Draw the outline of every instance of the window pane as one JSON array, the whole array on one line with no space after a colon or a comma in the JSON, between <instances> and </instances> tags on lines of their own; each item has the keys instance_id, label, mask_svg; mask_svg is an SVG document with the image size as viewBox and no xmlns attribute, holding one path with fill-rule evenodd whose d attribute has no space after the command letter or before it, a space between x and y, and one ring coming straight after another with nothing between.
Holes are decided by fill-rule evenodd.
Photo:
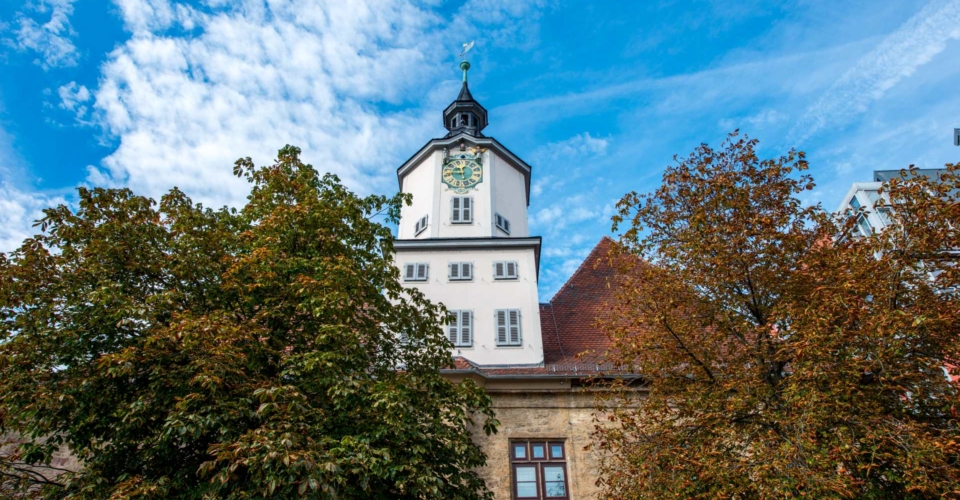
<instances>
[{"instance_id":1,"label":"window pane","mask_svg":"<svg viewBox=\"0 0 960 500\"><path fill-rule=\"evenodd\" d=\"M517 483L517 490L518 498L538 498L537 489L537 483L533 482L534 483Z\"/></svg>"},{"instance_id":2,"label":"window pane","mask_svg":"<svg viewBox=\"0 0 960 500\"><path fill-rule=\"evenodd\" d=\"M517 474L517 482L536 482L536 466L521 466L516 468Z\"/></svg>"},{"instance_id":3,"label":"window pane","mask_svg":"<svg viewBox=\"0 0 960 500\"><path fill-rule=\"evenodd\" d=\"M566 496L565 487L564 468L561 466L544 466L544 480L546 497L562 497Z\"/></svg>"},{"instance_id":4,"label":"window pane","mask_svg":"<svg viewBox=\"0 0 960 500\"><path fill-rule=\"evenodd\" d=\"M526 459L526 448L525 444L515 444L514 447L514 457L518 459Z\"/></svg>"},{"instance_id":5,"label":"window pane","mask_svg":"<svg viewBox=\"0 0 960 500\"><path fill-rule=\"evenodd\" d=\"M560 444L550 444L551 454L551 458L563 458L563 446Z\"/></svg>"},{"instance_id":6,"label":"window pane","mask_svg":"<svg viewBox=\"0 0 960 500\"><path fill-rule=\"evenodd\" d=\"M545 448L543 444L531 444L531 450L532 458L537 459L541 459L545 458Z\"/></svg>"},{"instance_id":7,"label":"window pane","mask_svg":"<svg viewBox=\"0 0 960 500\"><path fill-rule=\"evenodd\" d=\"M537 468L533 466L516 467L516 474L517 494L518 498L538 498L537 479Z\"/></svg>"},{"instance_id":8,"label":"window pane","mask_svg":"<svg viewBox=\"0 0 960 500\"><path fill-rule=\"evenodd\" d=\"M872 228L868 220L864 216L860 216L857 222L860 228L860 229L864 236L870 236L872 233Z\"/></svg>"},{"instance_id":9,"label":"window pane","mask_svg":"<svg viewBox=\"0 0 960 500\"><path fill-rule=\"evenodd\" d=\"M565 483L561 482L546 482L545 485L546 498L566 497L565 487Z\"/></svg>"}]
</instances>

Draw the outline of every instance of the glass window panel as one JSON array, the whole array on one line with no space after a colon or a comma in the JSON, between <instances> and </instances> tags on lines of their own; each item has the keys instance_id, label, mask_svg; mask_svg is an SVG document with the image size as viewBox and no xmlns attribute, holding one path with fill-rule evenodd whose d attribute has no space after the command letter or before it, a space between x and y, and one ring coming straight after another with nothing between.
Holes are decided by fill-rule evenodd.
<instances>
[{"instance_id":1,"label":"glass window panel","mask_svg":"<svg viewBox=\"0 0 960 500\"><path fill-rule=\"evenodd\" d=\"M870 224L866 217L860 215L857 222L859 226L860 230L864 236L870 236L873 232Z\"/></svg>"},{"instance_id":2,"label":"glass window panel","mask_svg":"<svg viewBox=\"0 0 960 500\"><path fill-rule=\"evenodd\" d=\"M854 209L858 209L862 206L861 205L855 194L851 199L850 202L850 206L854 208Z\"/></svg>"},{"instance_id":3,"label":"glass window panel","mask_svg":"<svg viewBox=\"0 0 960 500\"><path fill-rule=\"evenodd\" d=\"M880 195L878 191L872 190L870 191L866 191L867 196L872 203L876 202L879 199Z\"/></svg>"},{"instance_id":4,"label":"glass window panel","mask_svg":"<svg viewBox=\"0 0 960 500\"><path fill-rule=\"evenodd\" d=\"M531 444L531 452L532 458L537 459L541 459L545 458L545 446L542 444Z\"/></svg>"},{"instance_id":5,"label":"glass window panel","mask_svg":"<svg viewBox=\"0 0 960 500\"><path fill-rule=\"evenodd\" d=\"M536 482L536 466L530 465L532 466L522 466L516 468L517 474L517 482Z\"/></svg>"},{"instance_id":6,"label":"glass window panel","mask_svg":"<svg viewBox=\"0 0 960 500\"><path fill-rule=\"evenodd\" d=\"M550 444L551 454L551 458L563 458L563 446L560 444Z\"/></svg>"},{"instance_id":7,"label":"glass window panel","mask_svg":"<svg viewBox=\"0 0 960 500\"><path fill-rule=\"evenodd\" d=\"M566 497L565 483L561 482L545 482L545 489L546 497L549 498Z\"/></svg>"},{"instance_id":8,"label":"glass window panel","mask_svg":"<svg viewBox=\"0 0 960 500\"><path fill-rule=\"evenodd\" d=\"M518 459L526 459L526 448L525 444L515 444L514 447L514 457Z\"/></svg>"},{"instance_id":9,"label":"glass window panel","mask_svg":"<svg viewBox=\"0 0 960 500\"><path fill-rule=\"evenodd\" d=\"M517 488L518 498L538 498L537 489L537 483L533 482L534 483L518 483Z\"/></svg>"},{"instance_id":10,"label":"glass window panel","mask_svg":"<svg viewBox=\"0 0 960 500\"><path fill-rule=\"evenodd\" d=\"M518 498L538 498L537 477L537 467L533 466L516 467L517 494Z\"/></svg>"},{"instance_id":11,"label":"glass window panel","mask_svg":"<svg viewBox=\"0 0 960 500\"><path fill-rule=\"evenodd\" d=\"M564 468L561 466L544 466L544 482L546 497L566 497L565 485Z\"/></svg>"}]
</instances>

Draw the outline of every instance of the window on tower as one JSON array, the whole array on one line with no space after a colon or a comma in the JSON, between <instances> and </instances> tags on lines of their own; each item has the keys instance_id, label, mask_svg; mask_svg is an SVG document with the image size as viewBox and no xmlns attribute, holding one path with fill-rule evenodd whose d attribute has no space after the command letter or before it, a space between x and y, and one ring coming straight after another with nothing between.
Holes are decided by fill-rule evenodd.
<instances>
[{"instance_id":1,"label":"window on tower","mask_svg":"<svg viewBox=\"0 0 960 500\"><path fill-rule=\"evenodd\" d=\"M522 346L522 337L520 320L521 316L519 309L509 309L507 310L499 310L495 311L496 328L496 344L499 346Z\"/></svg>"},{"instance_id":2,"label":"window on tower","mask_svg":"<svg viewBox=\"0 0 960 500\"><path fill-rule=\"evenodd\" d=\"M472 267L472 263L468 262L453 262L448 264L448 279L451 281L471 281L473 278Z\"/></svg>"},{"instance_id":3,"label":"window on tower","mask_svg":"<svg viewBox=\"0 0 960 500\"><path fill-rule=\"evenodd\" d=\"M423 281L428 281L429 263L409 263L405 264L404 273L404 281L408 282Z\"/></svg>"},{"instance_id":4,"label":"window on tower","mask_svg":"<svg viewBox=\"0 0 960 500\"><path fill-rule=\"evenodd\" d=\"M472 224L473 221L472 216L473 203L472 205L472 197L462 196L455 196L451 198L451 224Z\"/></svg>"},{"instance_id":5,"label":"window on tower","mask_svg":"<svg viewBox=\"0 0 960 500\"><path fill-rule=\"evenodd\" d=\"M510 221L498 213L495 216L495 223L496 227L505 233L509 235L510 233Z\"/></svg>"},{"instance_id":6,"label":"window on tower","mask_svg":"<svg viewBox=\"0 0 960 500\"><path fill-rule=\"evenodd\" d=\"M498 261L493 264L494 271L493 276L495 280L514 280L518 279L518 263L514 261Z\"/></svg>"},{"instance_id":7,"label":"window on tower","mask_svg":"<svg viewBox=\"0 0 960 500\"><path fill-rule=\"evenodd\" d=\"M427 228L428 224L428 215L425 215L416 221L415 226L415 236L420 234Z\"/></svg>"},{"instance_id":8,"label":"window on tower","mask_svg":"<svg viewBox=\"0 0 960 500\"><path fill-rule=\"evenodd\" d=\"M461 347L472 347L473 314L470 310L456 310L454 311L449 311L448 322L448 338L454 346Z\"/></svg>"}]
</instances>

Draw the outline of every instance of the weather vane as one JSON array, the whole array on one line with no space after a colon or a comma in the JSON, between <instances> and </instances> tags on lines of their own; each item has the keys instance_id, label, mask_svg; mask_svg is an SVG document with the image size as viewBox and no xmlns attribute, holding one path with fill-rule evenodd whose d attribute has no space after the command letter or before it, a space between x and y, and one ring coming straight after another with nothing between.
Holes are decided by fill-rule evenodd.
<instances>
[{"instance_id":1,"label":"weather vane","mask_svg":"<svg viewBox=\"0 0 960 500\"><path fill-rule=\"evenodd\" d=\"M466 57L467 52L473 48L475 41L470 41L470 42L462 44L462 50L460 54L460 57L465 59Z\"/></svg>"}]
</instances>

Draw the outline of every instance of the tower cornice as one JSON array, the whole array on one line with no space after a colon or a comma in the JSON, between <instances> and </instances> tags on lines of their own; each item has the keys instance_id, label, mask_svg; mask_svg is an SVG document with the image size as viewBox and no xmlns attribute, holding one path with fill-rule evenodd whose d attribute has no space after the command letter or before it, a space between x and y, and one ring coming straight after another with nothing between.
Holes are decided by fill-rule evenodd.
<instances>
[{"instance_id":1,"label":"tower cornice","mask_svg":"<svg viewBox=\"0 0 960 500\"><path fill-rule=\"evenodd\" d=\"M492 137L476 137L466 133L461 133L450 137L440 138L431 140L398 168L397 172L399 187L403 187L403 178L417 165L434 152L444 148L459 145L461 141L472 146L481 146L495 153L524 176L526 205L529 206L532 167Z\"/></svg>"}]
</instances>

